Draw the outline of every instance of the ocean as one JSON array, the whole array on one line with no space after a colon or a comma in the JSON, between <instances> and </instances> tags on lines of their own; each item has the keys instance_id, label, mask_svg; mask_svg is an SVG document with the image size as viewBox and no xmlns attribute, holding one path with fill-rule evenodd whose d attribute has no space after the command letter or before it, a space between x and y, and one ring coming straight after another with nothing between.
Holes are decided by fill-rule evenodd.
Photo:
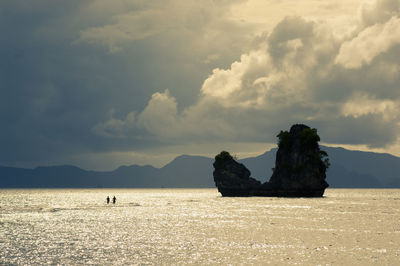
<instances>
[{"instance_id":1,"label":"ocean","mask_svg":"<svg viewBox=\"0 0 400 266\"><path fill-rule=\"evenodd\" d=\"M260 197L238 198L224 198L214 189L4 189L0 193L0 264L26 265L33 264L168 265L263 265L267 264L304 265L400 265L400 189L327 189L323 198L274 198ZM118 198L115 205L106 203L106 196Z\"/></svg>"}]
</instances>

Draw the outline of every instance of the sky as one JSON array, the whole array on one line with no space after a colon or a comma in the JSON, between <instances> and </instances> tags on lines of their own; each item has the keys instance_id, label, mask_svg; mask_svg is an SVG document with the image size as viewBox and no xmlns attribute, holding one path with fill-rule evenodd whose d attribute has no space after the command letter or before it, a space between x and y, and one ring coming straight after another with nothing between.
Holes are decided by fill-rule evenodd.
<instances>
[{"instance_id":1,"label":"sky","mask_svg":"<svg viewBox=\"0 0 400 266\"><path fill-rule=\"evenodd\" d=\"M47 165L73 164L86 169L111 170L121 165L148 164L160 167L181 154L213 156L222 150L228 150L241 158L258 155L276 146L276 136L280 130L288 130L292 124L301 123L317 128L323 144L369 151L385 152L400 156L400 0L361 1L357 0L203 0L156 0L152 1L136 0L39 0L35 1L7 0L0 2L0 159L0 165L23 167Z\"/></svg>"}]
</instances>

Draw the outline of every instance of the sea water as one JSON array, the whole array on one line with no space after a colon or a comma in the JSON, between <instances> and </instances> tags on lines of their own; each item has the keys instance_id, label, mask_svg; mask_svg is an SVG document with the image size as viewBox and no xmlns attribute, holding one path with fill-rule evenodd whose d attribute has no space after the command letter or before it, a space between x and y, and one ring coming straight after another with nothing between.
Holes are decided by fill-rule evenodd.
<instances>
[{"instance_id":1,"label":"sea water","mask_svg":"<svg viewBox=\"0 0 400 266\"><path fill-rule=\"evenodd\" d=\"M97 264L116 265L120 264L183 265L189 264L212 265L284 264L329 265L400 265L400 190L373 189L327 189L323 198L274 198L260 197L238 198L224 198L214 189L52 189L38 190L0 190L0 264ZM106 196L118 198L116 204L106 204Z\"/></svg>"}]
</instances>

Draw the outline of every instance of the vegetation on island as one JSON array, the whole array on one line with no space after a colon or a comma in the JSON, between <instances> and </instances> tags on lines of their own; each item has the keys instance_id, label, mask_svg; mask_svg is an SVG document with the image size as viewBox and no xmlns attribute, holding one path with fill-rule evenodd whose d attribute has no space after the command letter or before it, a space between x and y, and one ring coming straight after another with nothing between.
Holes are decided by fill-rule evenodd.
<instances>
[{"instance_id":1,"label":"vegetation on island","mask_svg":"<svg viewBox=\"0 0 400 266\"><path fill-rule=\"evenodd\" d=\"M319 149L318 141L319 143L320 139L316 128L306 128L297 134L295 138L291 137L290 131L282 131L277 135L278 139L278 147L285 150L289 150L292 146L292 142L296 139L300 141L300 147L302 150L311 149ZM321 160L324 164L326 168L329 168L330 164L329 160L328 155L325 151L319 150L318 156L314 155L312 159L317 160Z\"/></svg>"},{"instance_id":2,"label":"vegetation on island","mask_svg":"<svg viewBox=\"0 0 400 266\"><path fill-rule=\"evenodd\" d=\"M233 158L230 154L230 153L226 151L222 151L217 155L215 156L215 160L218 164L218 162L223 162L228 160L232 160Z\"/></svg>"}]
</instances>

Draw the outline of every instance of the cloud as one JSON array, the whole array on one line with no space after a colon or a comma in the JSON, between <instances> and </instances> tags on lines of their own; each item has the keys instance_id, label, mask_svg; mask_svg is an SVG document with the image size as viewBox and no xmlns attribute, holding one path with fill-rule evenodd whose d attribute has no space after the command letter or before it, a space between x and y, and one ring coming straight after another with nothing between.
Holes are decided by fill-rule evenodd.
<instances>
[{"instance_id":1,"label":"cloud","mask_svg":"<svg viewBox=\"0 0 400 266\"><path fill-rule=\"evenodd\" d=\"M398 41L399 1L375 1L361 7L351 18L348 10L355 4L342 1L335 9L311 2L296 2L297 9L288 8L292 3L254 1L181 1L103 0L83 1L73 0L66 2L42 0L33 3L25 1L0 1L1 29L4 37L0 43L0 122L2 126L0 133L0 164L33 165L51 162L67 163L66 158L83 158L82 154L98 154L135 152L135 158L158 149L164 153L172 150L176 153L193 152L200 147L222 147L228 143L235 143L241 147L256 147L250 143L276 143L276 133L294 123L302 122L318 128L323 141L332 143L363 144L376 147L390 147L399 136L400 63L400 46Z\"/></svg>"},{"instance_id":2,"label":"cloud","mask_svg":"<svg viewBox=\"0 0 400 266\"><path fill-rule=\"evenodd\" d=\"M94 27L81 31L79 39L77 42L87 42L93 44L97 43L108 47L110 52L116 52L121 50L121 45L127 41L133 41L143 39L161 32L164 31L174 24L174 21L167 20L165 17L165 12L161 10L143 10L145 11L131 12L117 16L115 24L108 24L101 27ZM165 18L162 22L158 18Z\"/></svg>"},{"instance_id":3,"label":"cloud","mask_svg":"<svg viewBox=\"0 0 400 266\"><path fill-rule=\"evenodd\" d=\"M367 27L377 24L381 24L386 22L394 17L398 17L400 13L400 0L382 0L376 1L377 0L369 1L364 1L361 5L359 9L359 14L362 26Z\"/></svg>"},{"instance_id":4,"label":"cloud","mask_svg":"<svg viewBox=\"0 0 400 266\"><path fill-rule=\"evenodd\" d=\"M106 137L116 137L121 138L126 136L125 132L131 128L135 126L136 120L135 122L136 118L135 112L128 113L124 119L119 119L114 117L115 110L110 110L109 114L109 118L106 122L97 124L97 125L92 128L92 130L95 134Z\"/></svg>"},{"instance_id":5,"label":"cloud","mask_svg":"<svg viewBox=\"0 0 400 266\"><path fill-rule=\"evenodd\" d=\"M362 116L365 116L371 114L380 115L383 120L389 122L398 120L400 117L398 117L400 113L400 101L398 102L391 100L379 100L372 98L367 94L358 92L352 97L347 100L342 106L342 114L346 117L352 117L356 119Z\"/></svg>"},{"instance_id":6,"label":"cloud","mask_svg":"<svg viewBox=\"0 0 400 266\"><path fill-rule=\"evenodd\" d=\"M274 142L276 133L281 129L286 129L293 123L305 123L318 128L324 141L328 143L357 144L364 144L370 147L385 147L397 141L400 131L399 102L399 70L400 46L399 37L400 21L397 14L390 10L391 18L385 10L393 6L387 1L377 1L373 6L381 11L363 11L362 16L354 27L358 31L348 35L337 36L328 24L299 17L288 17L282 20L265 39L245 53L227 69L216 68L203 83L197 102L179 111L179 103L167 92L154 94L145 109L138 114L139 120L138 126L143 128L158 139L168 143L202 141L206 139L216 141L235 141L240 142L259 141Z\"/></svg>"},{"instance_id":7,"label":"cloud","mask_svg":"<svg viewBox=\"0 0 400 266\"><path fill-rule=\"evenodd\" d=\"M170 97L168 89L163 93L157 93L153 94L151 99L144 110L140 115L138 119L138 126L143 128L147 130L150 134L158 136L164 138L172 138L176 135L175 133L178 121L177 112L177 104L175 98Z\"/></svg>"},{"instance_id":8,"label":"cloud","mask_svg":"<svg viewBox=\"0 0 400 266\"><path fill-rule=\"evenodd\" d=\"M132 1L135 5L130 6L126 11L111 16L113 21L104 25L89 27L80 31L79 37L75 43L84 43L97 44L108 48L111 53L120 51L134 41L161 35L169 34L174 35L178 32L190 38L186 40L197 46L209 45L209 41L221 41L225 38L219 34L221 28L238 30L243 33L240 25L235 22L228 19L227 15L231 6L242 0L230 1L214 1L210 0L199 2L200 1L189 0L184 2L176 0L170 0L166 1L154 1L145 4L141 1ZM232 38L232 32L228 38Z\"/></svg>"},{"instance_id":9,"label":"cloud","mask_svg":"<svg viewBox=\"0 0 400 266\"><path fill-rule=\"evenodd\" d=\"M391 48L400 44L400 18L396 17L392 17L389 21L383 24L376 24L367 28L362 31L354 38L349 41L343 43L335 62L342 65L347 68L358 68L366 64L370 64L372 60L378 56L379 54L387 52Z\"/></svg>"},{"instance_id":10,"label":"cloud","mask_svg":"<svg viewBox=\"0 0 400 266\"><path fill-rule=\"evenodd\" d=\"M138 123L138 115L146 106L149 99L161 88L169 88L182 109L194 102L204 79L215 65L223 66L239 56L254 32L247 30L251 27L228 20L229 7L235 1L201 1L167 1L116 0L111 2L107 0L81 1L73 0L66 2L41 0L34 3L21 1L0 1L0 13L2 20L0 27L4 37L0 43L0 77L0 122L3 126L0 136L0 145L3 151L0 155L0 164L8 164L17 162L21 165L44 162L58 158L60 162L72 154L114 151L139 150L145 147L153 147L157 143L152 140L147 141L151 122ZM203 62L208 58L208 63Z\"/></svg>"}]
</instances>

